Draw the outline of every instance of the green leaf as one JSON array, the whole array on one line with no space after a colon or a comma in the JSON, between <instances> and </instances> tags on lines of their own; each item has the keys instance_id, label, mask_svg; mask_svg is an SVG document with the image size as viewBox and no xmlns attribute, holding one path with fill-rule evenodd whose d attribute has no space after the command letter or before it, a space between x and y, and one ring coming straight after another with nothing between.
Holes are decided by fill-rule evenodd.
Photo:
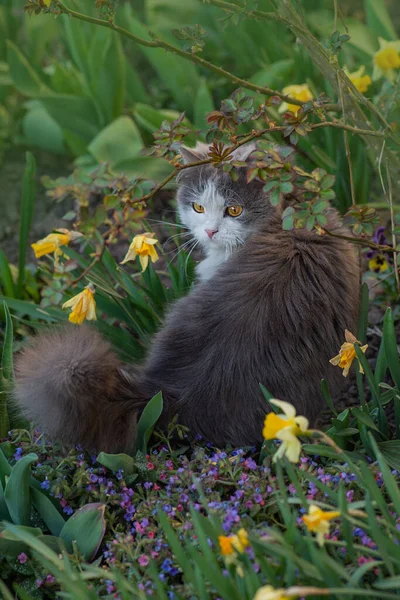
<instances>
[{"instance_id":1,"label":"green leaf","mask_svg":"<svg viewBox=\"0 0 400 600\"><path fill-rule=\"evenodd\" d=\"M108 454L102 451L97 457L97 462L114 472L116 472L120 470L124 472L125 475L131 475L137 471L136 463L132 457L128 455L123 453L117 454Z\"/></svg>"},{"instance_id":2,"label":"green leaf","mask_svg":"<svg viewBox=\"0 0 400 600\"><path fill-rule=\"evenodd\" d=\"M142 413L138 424L135 445L135 450L140 450L144 455L147 450L147 445L156 424L161 415L163 408L163 402L162 393L158 392L148 403Z\"/></svg>"},{"instance_id":3,"label":"green leaf","mask_svg":"<svg viewBox=\"0 0 400 600\"><path fill-rule=\"evenodd\" d=\"M47 526L49 530L54 536L58 536L65 525L65 521L49 498L42 492L32 487L31 488L31 496L33 504Z\"/></svg>"},{"instance_id":4,"label":"green leaf","mask_svg":"<svg viewBox=\"0 0 400 600\"><path fill-rule=\"evenodd\" d=\"M138 130L135 124L131 118L127 116L121 116L115 120L102 130L89 144L88 150L98 162L108 162L112 166L118 162L125 161L138 156L139 152L143 146L143 143Z\"/></svg>"},{"instance_id":5,"label":"green leaf","mask_svg":"<svg viewBox=\"0 0 400 600\"><path fill-rule=\"evenodd\" d=\"M208 125L206 118L206 115L210 112L214 110L214 103L212 95L207 84L207 80L205 78L201 78L200 84L197 91L194 103L194 125L199 129L205 129Z\"/></svg>"},{"instance_id":6,"label":"green leaf","mask_svg":"<svg viewBox=\"0 0 400 600\"><path fill-rule=\"evenodd\" d=\"M1 374L7 381L11 382L13 379L13 326L11 316L7 304L3 301L4 310L5 314L5 330L3 346L2 352L1 369ZM7 431L3 436L0 432L0 437L7 437Z\"/></svg>"},{"instance_id":7,"label":"green leaf","mask_svg":"<svg viewBox=\"0 0 400 600\"><path fill-rule=\"evenodd\" d=\"M366 15L367 24L370 31L377 37L381 37L386 40L391 41L397 40L397 35L390 16L385 4L385 0L364 0L364 4Z\"/></svg>"},{"instance_id":8,"label":"green leaf","mask_svg":"<svg viewBox=\"0 0 400 600\"><path fill-rule=\"evenodd\" d=\"M400 471L400 440L390 440L388 441L383 441L377 443L379 449L381 453L389 465L395 470Z\"/></svg>"},{"instance_id":9,"label":"green leaf","mask_svg":"<svg viewBox=\"0 0 400 600\"><path fill-rule=\"evenodd\" d=\"M15 295L15 289L13 279L8 260L4 252L0 248L0 286L6 296L13 298Z\"/></svg>"},{"instance_id":10,"label":"green leaf","mask_svg":"<svg viewBox=\"0 0 400 600\"><path fill-rule=\"evenodd\" d=\"M15 86L21 93L29 97L36 97L45 94L52 94L51 90L44 84L37 73L20 50L16 44L9 39L7 42L7 58L11 76Z\"/></svg>"},{"instance_id":11,"label":"green leaf","mask_svg":"<svg viewBox=\"0 0 400 600\"><path fill-rule=\"evenodd\" d=\"M387 308L384 318L383 331L383 337L386 359L391 375L398 389L400 390L400 363L397 345L396 336L391 308Z\"/></svg>"},{"instance_id":12,"label":"green leaf","mask_svg":"<svg viewBox=\"0 0 400 600\"><path fill-rule=\"evenodd\" d=\"M136 46L137 50L142 53L151 64L157 73L162 82L174 98L179 108L186 111L190 118L193 112L193 91L198 89L201 81L194 65L185 59L175 55L168 53L163 49L151 48L147 48L143 46ZM135 18L132 6L125 2L122 13L123 15L122 24L134 34L144 39L151 41L147 28ZM157 34L156 29L153 29L153 33Z\"/></svg>"},{"instance_id":13,"label":"green leaf","mask_svg":"<svg viewBox=\"0 0 400 600\"><path fill-rule=\"evenodd\" d=\"M361 423L365 425L369 428L374 430L378 432L380 432L379 430L374 423L369 415L361 409L359 408L355 407L351 409L351 414Z\"/></svg>"},{"instance_id":14,"label":"green leaf","mask_svg":"<svg viewBox=\"0 0 400 600\"><path fill-rule=\"evenodd\" d=\"M17 287L17 296L21 297L25 276L25 268L26 254L28 243L28 239L33 215L35 198L35 190L36 162L34 157L30 152L26 152L26 164L23 176L22 187L22 197L20 211L21 218L20 223L19 248L18 276Z\"/></svg>"},{"instance_id":15,"label":"green leaf","mask_svg":"<svg viewBox=\"0 0 400 600\"><path fill-rule=\"evenodd\" d=\"M19 460L12 469L5 488L4 496L12 521L17 525L23 525L27 526L30 524L31 506L30 478L31 472L31 464L39 459L35 453L30 453Z\"/></svg>"},{"instance_id":16,"label":"green leaf","mask_svg":"<svg viewBox=\"0 0 400 600\"><path fill-rule=\"evenodd\" d=\"M338 415L337 411L333 403L329 388L328 382L324 379L322 379L321 382L321 390L324 398L328 406L334 415L337 417Z\"/></svg>"},{"instance_id":17,"label":"green leaf","mask_svg":"<svg viewBox=\"0 0 400 600\"><path fill-rule=\"evenodd\" d=\"M15 558L21 553L27 550L27 544L23 541L16 535L0 525L0 554L1 554ZM36 538L43 532L38 528L18 526L17 529L19 531L28 533Z\"/></svg>"},{"instance_id":18,"label":"green leaf","mask_svg":"<svg viewBox=\"0 0 400 600\"><path fill-rule=\"evenodd\" d=\"M25 140L27 145L36 147L48 152L61 155L65 154L66 150L64 144L64 136L62 131L58 124L48 113L40 101L31 101L29 109L23 118L22 123L22 128Z\"/></svg>"},{"instance_id":19,"label":"green leaf","mask_svg":"<svg viewBox=\"0 0 400 600\"><path fill-rule=\"evenodd\" d=\"M64 94L53 94L55 95L45 97L41 96L40 99L41 103L60 128L77 136L82 140L87 143L102 129L102 123L98 116L95 105L92 99L88 97L82 97L74 95Z\"/></svg>"},{"instance_id":20,"label":"green leaf","mask_svg":"<svg viewBox=\"0 0 400 600\"><path fill-rule=\"evenodd\" d=\"M105 532L106 524L104 517L105 504L99 503L92 503L84 506L68 519L61 531L59 536L65 543L69 552L73 553L73 543L75 542L78 550L85 560L90 561L95 557L103 538Z\"/></svg>"}]
</instances>

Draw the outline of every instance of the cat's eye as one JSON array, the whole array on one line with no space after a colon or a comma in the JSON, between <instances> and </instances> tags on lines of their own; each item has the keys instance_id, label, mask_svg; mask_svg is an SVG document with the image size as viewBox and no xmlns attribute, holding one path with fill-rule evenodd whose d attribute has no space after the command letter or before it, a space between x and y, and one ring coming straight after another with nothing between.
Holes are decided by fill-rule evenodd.
<instances>
[{"instance_id":1,"label":"cat's eye","mask_svg":"<svg viewBox=\"0 0 400 600\"><path fill-rule=\"evenodd\" d=\"M229 206L226 210L226 214L232 217L237 217L241 215L243 211L243 207L239 205L234 205L236 206Z\"/></svg>"},{"instance_id":2,"label":"cat's eye","mask_svg":"<svg viewBox=\"0 0 400 600\"><path fill-rule=\"evenodd\" d=\"M204 206L203 206L199 204L194 202L192 205L194 210L198 213L204 213L205 211Z\"/></svg>"}]
</instances>

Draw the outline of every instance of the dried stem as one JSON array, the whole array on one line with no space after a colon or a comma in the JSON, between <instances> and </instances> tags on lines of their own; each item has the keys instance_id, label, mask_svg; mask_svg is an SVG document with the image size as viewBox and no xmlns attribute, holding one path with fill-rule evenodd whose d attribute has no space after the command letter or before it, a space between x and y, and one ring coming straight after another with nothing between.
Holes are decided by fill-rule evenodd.
<instances>
[{"instance_id":1,"label":"dried stem","mask_svg":"<svg viewBox=\"0 0 400 600\"><path fill-rule=\"evenodd\" d=\"M350 185L351 196L352 206L356 205L355 197L355 193L353 171L351 156L348 137L348 131L346 125L346 110L343 92L341 78L338 73L337 80L342 108L343 120L344 122L343 133L345 148L349 171ZM336 0L334 5L337 6Z\"/></svg>"},{"instance_id":2,"label":"dried stem","mask_svg":"<svg viewBox=\"0 0 400 600\"><path fill-rule=\"evenodd\" d=\"M94 268L96 264L100 263L106 247L104 243L98 250L96 253L94 258L87 268L75 279L71 282L71 286L75 288L76 284L86 277L89 272Z\"/></svg>"},{"instance_id":3,"label":"dried stem","mask_svg":"<svg viewBox=\"0 0 400 600\"><path fill-rule=\"evenodd\" d=\"M342 239L356 244L364 245L376 250L394 254L395 250L392 246L386 245L382 245L363 238L357 238L334 233L324 228L323 230L328 236L334 237L338 239Z\"/></svg>"}]
</instances>

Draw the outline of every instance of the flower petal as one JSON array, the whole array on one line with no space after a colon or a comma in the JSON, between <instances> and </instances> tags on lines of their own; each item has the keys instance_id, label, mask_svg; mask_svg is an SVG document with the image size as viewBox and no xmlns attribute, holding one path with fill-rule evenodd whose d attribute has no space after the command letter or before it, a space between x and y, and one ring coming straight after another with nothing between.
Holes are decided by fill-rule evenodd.
<instances>
[{"instance_id":1,"label":"flower petal","mask_svg":"<svg viewBox=\"0 0 400 600\"><path fill-rule=\"evenodd\" d=\"M292 418L296 416L296 411L293 405L285 401L283 401L275 399L272 399L268 401L273 405L281 409L285 416L289 418Z\"/></svg>"}]
</instances>

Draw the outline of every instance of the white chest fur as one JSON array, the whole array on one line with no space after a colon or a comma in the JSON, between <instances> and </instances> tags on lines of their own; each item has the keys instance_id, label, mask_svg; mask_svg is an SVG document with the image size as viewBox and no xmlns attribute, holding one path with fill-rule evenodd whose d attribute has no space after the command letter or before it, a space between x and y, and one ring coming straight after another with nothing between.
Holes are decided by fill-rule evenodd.
<instances>
[{"instance_id":1,"label":"white chest fur","mask_svg":"<svg viewBox=\"0 0 400 600\"><path fill-rule=\"evenodd\" d=\"M218 269L227 259L230 255L224 249L220 248L216 248L210 250L206 258L198 264L196 268L196 272L198 280L203 281L211 279L214 275Z\"/></svg>"}]
</instances>

